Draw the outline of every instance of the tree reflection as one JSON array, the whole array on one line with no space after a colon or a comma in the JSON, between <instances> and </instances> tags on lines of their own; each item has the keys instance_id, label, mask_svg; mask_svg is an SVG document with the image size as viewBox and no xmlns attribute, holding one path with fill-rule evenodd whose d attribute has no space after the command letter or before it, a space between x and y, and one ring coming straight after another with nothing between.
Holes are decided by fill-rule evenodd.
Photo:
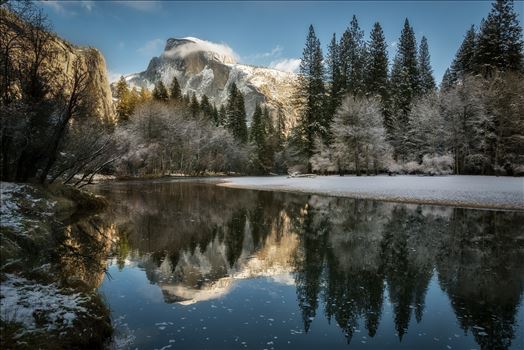
<instances>
[{"instance_id":1,"label":"tree reflection","mask_svg":"<svg viewBox=\"0 0 524 350\"><path fill-rule=\"evenodd\" d=\"M519 229L524 226L524 215L518 212L486 211L399 204L352 199L227 189L210 185L178 182L125 187L120 191L109 193L115 204L105 217L119 238L115 253L119 267L128 259L136 261L144 268L150 281L160 286L166 302L192 303L226 294L234 278L246 278L292 272L296 286L296 293L305 332L310 331L321 305L328 320L335 320L350 343L357 328L363 326L371 338L377 334L383 315L384 302L391 302L395 329L400 342L405 337L411 321L423 322L428 285L435 273L441 288L447 293L462 330L473 334L478 344L484 349L508 349L515 335L516 313L523 293L524 277L524 240Z\"/></svg>"},{"instance_id":2,"label":"tree reflection","mask_svg":"<svg viewBox=\"0 0 524 350\"><path fill-rule=\"evenodd\" d=\"M516 315L523 292L524 280L524 248L522 237L518 240L513 239L522 234L520 230L524 227L524 219L521 214L501 211L485 212L461 209L455 209L450 220L450 232L447 243L448 251L439 255L437 265L440 285L448 295L460 326L466 333L471 332L482 349L509 349L518 324Z\"/></svg>"}]
</instances>

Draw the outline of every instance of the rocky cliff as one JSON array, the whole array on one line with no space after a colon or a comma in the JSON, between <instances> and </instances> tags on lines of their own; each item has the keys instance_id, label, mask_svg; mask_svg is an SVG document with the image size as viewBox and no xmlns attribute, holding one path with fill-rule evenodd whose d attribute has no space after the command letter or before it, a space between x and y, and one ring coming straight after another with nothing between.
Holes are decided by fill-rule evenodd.
<instances>
[{"instance_id":1,"label":"rocky cliff","mask_svg":"<svg viewBox=\"0 0 524 350\"><path fill-rule=\"evenodd\" d=\"M74 68L74 62L80 61L80 68L88 73L88 88L93 106L92 115L101 119L112 121L114 117L114 110L111 91L104 57L97 49L89 47L79 47L72 44L52 33L42 30L23 20L6 8L0 6L0 28L3 34L0 38L3 56L2 63L7 63L0 74L3 83L9 85L1 87L11 91L12 96L17 96L20 82L14 76L24 70L16 62L30 62L35 61L35 50L40 50L39 55L41 55L39 69L46 70L51 73L43 74L52 90L48 92L54 94L58 92L68 92L68 82L72 80ZM11 81L4 79L6 71L11 74ZM33 45L38 41L38 49Z\"/></svg>"},{"instance_id":2,"label":"rocky cliff","mask_svg":"<svg viewBox=\"0 0 524 350\"><path fill-rule=\"evenodd\" d=\"M173 77L177 78L182 88L183 93L195 94L200 98L205 95L218 106L226 103L230 85L235 83L245 96L246 111L249 123L257 102L267 105L273 112L275 118L279 108L283 112L287 129L294 125L296 118L296 114L291 104L296 78L295 74L267 68L238 64L233 54L223 50L218 50L214 44L195 38L185 38L181 39L169 38L166 43L163 53L158 57L152 58L146 70L140 73L128 75L126 79L130 86L145 87L151 90L157 81L161 80L167 87L171 84Z\"/></svg>"},{"instance_id":3,"label":"rocky cliff","mask_svg":"<svg viewBox=\"0 0 524 350\"><path fill-rule=\"evenodd\" d=\"M90 86L89 90L92 95L94 107L93 115L107 121L114 121L115 115L110 86L104 57L98 49L90 47L77 47L60 38L56 37L54 41L58 54L55 62L60 65L62 70L67 77L71 77L73 73L73 63L78 58L81 62L81 66L89 73L89 82Z\"/></svg>"}]
</instances>

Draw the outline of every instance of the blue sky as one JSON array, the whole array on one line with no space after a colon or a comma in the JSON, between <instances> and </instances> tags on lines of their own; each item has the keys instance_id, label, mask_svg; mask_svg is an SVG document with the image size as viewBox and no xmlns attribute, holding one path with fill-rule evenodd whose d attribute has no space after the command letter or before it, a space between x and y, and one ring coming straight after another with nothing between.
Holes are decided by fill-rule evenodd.
<instances>
[{"instance_id":1,"label":"blue sky","mask_svg":"<svg viewBox=\"0 0 524 350\"><path fill-rule=\"evenodd\" d=\"M221 1L173 1L169 2L135 1L48 1L41 4L52 23L55 32L75 44L97 47L104 54L111 78L144 70L153 56L157 56L162 52L166 39L170 37L194 37L228 46L234 50L240 62L264 66L271 66L289 70L295 68L302 52L309 24L313 24L325 52L333 32L339 37L355 14L367 38L374 22L379 21L383 28L389 47L390 62L394 56L396 44L405 18L409 19L414 28L418 41L424 34L428 40L435 79L439 82L445 70L449 65L470 24L478 25L483 17L487 16L491 7L491 1L328 1L314 2L290 1L286 2L268 1L227 2ZM523 2L516 2L515 7L519 14L520 23L523 24Z\"/></svg>"}]
</instances>

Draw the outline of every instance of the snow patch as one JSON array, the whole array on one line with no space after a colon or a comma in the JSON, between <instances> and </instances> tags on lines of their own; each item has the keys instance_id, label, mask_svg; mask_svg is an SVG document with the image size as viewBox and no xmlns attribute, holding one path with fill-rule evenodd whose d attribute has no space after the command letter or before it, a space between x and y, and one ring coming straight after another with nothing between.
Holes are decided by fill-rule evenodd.
<instances>
[{"instance_id":1,"label":"snow patch","mask_svg":"<svg viewBox=\"0 0 524 350\"><path fill-rule=\"evenodd\" d=\"M19 207L16 203L13 198L13 194L21 191L25 186L13 183L1 182L0 185L0 208L1 226L10 228L16 231L22 230L22 216L19 212Z\"/></svg>"},{"instance_id":2,"label":"snow patch","mask_svg":"<svg viewBox=\"0 0 524 350\"><path fill-rule=\"evenodd\" d=\"M80 293L66 294L54 283L47 285L40 284L12 274L5 274L7 280L2 283L0 294L0 301L1 317L3 321L22 323L27 330L45 330L49 331L66 327L72 327L74 322L81 313L85 314L88 311L81 304L88 302L88 297L82 297ZM45 326L38 326L40 322Z\"/></svg>"}]
</instances>

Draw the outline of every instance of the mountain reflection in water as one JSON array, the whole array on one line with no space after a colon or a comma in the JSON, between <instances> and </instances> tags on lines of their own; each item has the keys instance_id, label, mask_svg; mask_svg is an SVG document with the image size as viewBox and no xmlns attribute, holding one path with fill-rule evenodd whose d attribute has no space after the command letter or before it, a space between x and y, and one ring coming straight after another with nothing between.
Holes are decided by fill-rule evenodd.
<instances>
[{"instance_id":1,"label":"mountain reflection in water","mask_svg":"<svg viewBox=\"0 0 524 350\"><path fill-rule=\"evenodd\" d=\"M225 298L240 281L262 278L294 288L303 331L307 334L321 316L341 331L347 340L339 347L345 347L360 330L367 333L368 346L380 335L382 322L391 322L398 343L408 336L411 325L421 323L427 318L429 323L439 326L438 315L426 313L426 307L434 301L428 295L432 279L437 282L433 293L447 297L462 337L470 337L482 349L515 349L522 345L523 321L518 319L524 284L524 214L520 212L479 210L402 204L311 195L229 189L210 184L179 181L102 185L96 190L110 199L110 208L100 217L113 238L117 237L112 261L121 270L138 267L144 271L149 282L161 290L164 304L187 306ZM114 280L106 279L101 287L111 307L111 285L118 282L116 275ZM391 306L391 315L384 314L386 304Z\"/></svg>"}]
</instances>

